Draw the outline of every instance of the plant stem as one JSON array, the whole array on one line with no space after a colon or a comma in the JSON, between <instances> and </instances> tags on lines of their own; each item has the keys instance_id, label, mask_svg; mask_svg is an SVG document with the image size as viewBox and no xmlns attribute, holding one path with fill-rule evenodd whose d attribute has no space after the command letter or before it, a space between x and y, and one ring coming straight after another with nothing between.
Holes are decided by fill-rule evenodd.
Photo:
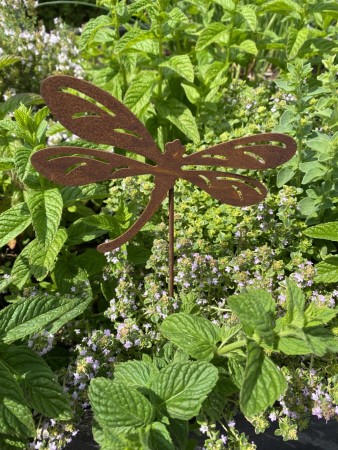
<instances>
[{"instance_id":1,"label":"plant stem","mask_svg":"<svg viewBox=\"0 0 338 450\"><path fill-rule=\"evenodd\" d=\"M218 351L218 355L223 355L232 351L236 349L238 349L246 345L246 340L239 340L237 341L223 346L223 343L219 346Z\"/></svg>"}]
</instances>

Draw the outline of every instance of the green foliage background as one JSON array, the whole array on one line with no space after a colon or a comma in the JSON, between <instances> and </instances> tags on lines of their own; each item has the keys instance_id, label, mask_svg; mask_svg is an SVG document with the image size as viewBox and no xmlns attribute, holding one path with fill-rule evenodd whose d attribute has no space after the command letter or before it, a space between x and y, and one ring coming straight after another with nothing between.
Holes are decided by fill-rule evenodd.
<instances>
[{"instance_id":1,"label":"green foliage background","mask_svg":"<svg viewBox=\"0 0 338 450\"><path fill-rule=\"evenodd\" d=\"M274 420L278 421L277 435L296 440L297 432L308 425L311 415L327 419L338 418L337 349L337 259L337 181L338 118L337 3L318 0L235 1L97 0L97 8L81 9L81 14L95 14L79 30L71 28L73 21L52 20L46 30L36 13L52 18L57 4L48 6L14 0L12 9L1 5L0 103L0 233L1 255L0 370L10 390L0 392L0 445L2 449L26 448L29 443L40 448L64 448L89 402L95 414L93 434L102 449L192 449L192 432L203 435L205 448L222 449L226 441L230 449L252 449L256 448L232 423L237 412L242 412L260 433ZM297 154L281 168L246 173L265 183L270 193L261 205L240 209L221 204L192 185L178 180L175 189L175 298L168 297L167 201L134 239L117 251L103 256L94 249L104 239L117 237L139 217L153 188L151 177L144 176L75 187L57 186L35 171L29 158L40 149L57 144L112 150L109 146L83 142L54 121L38 92L40 81L54 72L81 76L120 99L143 122L162 151L166 142L180 137L189 154L237 137L271 131L285 133L297 140ZM70 2L65 7L75 20L76 9ZM122 149L114 149L132 158L141 158Z\"/></svg>"}]
</instances>

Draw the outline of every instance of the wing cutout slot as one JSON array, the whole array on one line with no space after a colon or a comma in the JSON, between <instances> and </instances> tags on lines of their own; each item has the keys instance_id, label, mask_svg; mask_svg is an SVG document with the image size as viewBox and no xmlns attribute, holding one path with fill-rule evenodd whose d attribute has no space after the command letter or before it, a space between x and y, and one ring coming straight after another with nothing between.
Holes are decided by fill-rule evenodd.
<instances>
[{"instance_id":1,"label":"wing cutout slot","mask_svg":"<svg viewBox=\"0 0 338 450\"><path fill-rule=\"evenodd\" d=\"M82 162L80 163L76 163L70 166L64 171L67 175L79 168L87 165L87 163L86 162Z\"/></svg>"},{"instance_id":2,"label":"wing cutout slot","mask_svg":"<svg viewBox=\"0 0 338 450\"><path fill-rule=\"evenodd\" d=\"M255 153L248 151L244 151L244 154L253 158L257 161L263 165L264 165L266 161L260 156Z\"/></svg>"},{"instance_id":3,"label":"wing cutout slot","mask_svg":"<svg viewBox=\"0 0 338 450\"><path fill-rule=\"evenodd\" d=\"M64 158L71 158L76 157L84 159L92 160L100 162L106 164L110 164L110 162L102 158L100 158L96 156L91 155L81 154L73 153L75 154L63 153L57 153L59 154L48 156L50 157L46 158L47 161L51 161Z\"/></svg>"},{"instance_id":4,"label":"wing cutout slot","mask_svg":"<svg viewBox=\"0 0 338 450\"><path fill-rule=\"evenodd\" d=\"M74 113L71 117L73 118L71 119L76 119L86 117L100 117L100 115L94 112L82 111L84 112L80 112Z\"/></svg>"},{"instance_id":5,"label":"wing cutout slot","mask_svg":"<svg viewBox=\"0 0 338 450\"><path fill-rule=\"evenodd\" d=\"M108 114L113 117L116 117L116 114L108 108L96 100L89 96L73 88L69 88L68 86L60 86L57 91L63 92L67 94L72 95L75 97L79 97L84 99L96 106L100 107L102 110Z\"/></svg>"},{"instance_id":6,"label":"wing cutout slot","mask_svg":"<svg viewBox=\"0 0 338 450\"><path fill-rule=\"evenodd\" d=\"M130 135L139 139L142 139L142 136L130 130L121 128L115 128L114 131L122 134L126 134Z\"/></svg>"}]
</instances>

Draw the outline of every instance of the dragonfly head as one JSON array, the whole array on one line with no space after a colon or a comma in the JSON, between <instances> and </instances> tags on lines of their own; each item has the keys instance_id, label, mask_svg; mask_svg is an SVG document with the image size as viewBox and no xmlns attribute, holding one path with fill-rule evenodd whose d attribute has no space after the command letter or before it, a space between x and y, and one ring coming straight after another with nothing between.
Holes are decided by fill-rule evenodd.
<instances>
[{"instance_id":1,"label":"dragonfly head","mask_svg":"<svg viewBox=\"0 0 338 450\"><path fill-rule=\"evenodd\" d=\"M185 152L185 148L182 144L179 139L177 139L172 142L167 143L166 142L164 155L168 158L172 159L181 160L182 157Z\"/></svg>"}]
</instances>

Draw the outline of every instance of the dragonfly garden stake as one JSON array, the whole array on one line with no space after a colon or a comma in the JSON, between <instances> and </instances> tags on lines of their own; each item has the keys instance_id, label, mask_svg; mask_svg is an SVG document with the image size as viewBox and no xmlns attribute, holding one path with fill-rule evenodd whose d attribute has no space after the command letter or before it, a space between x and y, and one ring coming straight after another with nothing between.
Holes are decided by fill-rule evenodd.
<instances>
[{"instance_id":1,"label":"dragonfly garden stake","mask_svg":"<svg viewBox=\"0 0 338 450\"><path fill-rule=\"evenodd\" d=\"M41 93L52 114L70 131L81 138L99 144L106 144L133 152L145 158L143 162L112 152L72 146L56 146L43 149L33 154L31 160L37 171L50 180L61 185L73 186L140 175L149 174L154 177L154 187L148 204L138 219L127 231L117 238L101 244L97 248L99 252L110 252L130 240L149 220L161 204L169 191L169 295L173 297L174 251L174 185L177 178L182 178L196 185L221 202L234 206L248 206L263 201L268 191L261 182L249 177L220 170L216 168L248 169L259 170L276 167L289 160L296 152L296 143L291 137L277 133L267 133L248 136L216 145L190 155L185 155L185 148L178 139L167 143L162 153L149 132L130 110L119 101L103 90L86 81L69 76L60 75L47 78L41 85ZM205 170L206 166L211 166L213 170Z\"/></svg>"}]
</instances>

